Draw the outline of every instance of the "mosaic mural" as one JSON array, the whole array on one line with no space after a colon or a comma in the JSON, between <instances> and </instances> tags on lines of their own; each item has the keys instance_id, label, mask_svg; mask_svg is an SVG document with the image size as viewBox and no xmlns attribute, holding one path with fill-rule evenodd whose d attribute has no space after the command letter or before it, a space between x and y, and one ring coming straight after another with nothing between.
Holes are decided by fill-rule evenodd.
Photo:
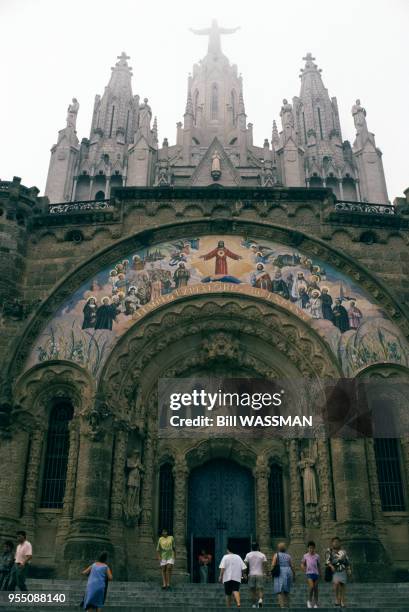
<instances>
[{"instance_id":1,"label":"mosaic mural","mask_svg":"<svg viewBox=\"0 0 409 612\"><path fill-rule=\"evenodd\" d=\"M26 365L30 367L36 363L54 359L71 360L89 369L93 376L98 377L107 358L118 338L137 322L146 306L185 287L210 283L227 283L231 285L245 285L280 295L283 299L306 315L313 327L323 333L340 362L346 376L350 376L358 370L373 363L386 361L409 365L409 348L399 331L358 286L336 270L317 259L312 260L299 251L277 243L267 241L262 244L253 239L222 235L198 237L163 243L130 254L83 284L59 310L38 339Z\"/></svg>"}]
</instances>

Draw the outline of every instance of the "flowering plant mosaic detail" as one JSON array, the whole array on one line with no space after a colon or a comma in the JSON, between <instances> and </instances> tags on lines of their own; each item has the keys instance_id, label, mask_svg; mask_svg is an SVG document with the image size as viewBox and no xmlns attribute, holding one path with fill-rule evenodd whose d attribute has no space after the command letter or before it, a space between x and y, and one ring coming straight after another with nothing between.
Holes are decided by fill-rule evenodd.
<instances>
[{"instance_id":1,"label":"flowering plant mosaic detail","mask_svg":"<svg viewBox=\"0 0 409 612\"><path fill-rule=\"evenodd\" d=\"M133 325L137 325L142 308L184 287L214 283L251 286L269 293L274 293L309 317L310 324L324 336L342 366L344 374L348 376L368 365L379 362L390 362L408 365L409 359L408 345L400 332L363 290L340 272L317 259L312 259L296 249L273 242L264 242L236 236L221 235L188 238L160 244L131 253L83 284L61 307L38 338L27 362L27 368L37 363L55 359L70 360L89 369L93 376L98 377L116 341Z\"/></svg>"}]
</instances>

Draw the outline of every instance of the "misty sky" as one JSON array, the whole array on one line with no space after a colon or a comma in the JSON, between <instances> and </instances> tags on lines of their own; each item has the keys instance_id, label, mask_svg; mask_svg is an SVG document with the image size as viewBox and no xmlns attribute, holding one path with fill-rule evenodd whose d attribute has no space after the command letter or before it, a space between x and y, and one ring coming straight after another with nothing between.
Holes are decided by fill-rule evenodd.
<instances>
[{"instance_id":1,"label":"misty sky","mask_svg":"<svg viewBox=\"0 0 409 612\"><path fill-rule=\"evenodd\" d=\"M299 95L299 72L305 52L312 51L331 96L338 97L343 139L354 139L354 127L350 110L357 97L366 109L369 130L375 133L377 145L382 151L390 200L409 188L409 77L409 0L294 0L290 2L271 0L203 0L199 2L192 0L115 0L0 0L0 59L2 82L0 101L0 178L9 180L15 175L22 177L23 184L44 190L51 146L56 142L57 132L65 126L66 109L73 95L80 101L77 129L79 139L88 137L95 93L102 94L117 56L124 50L131 56L130 64L133 68L133 93L147 98L158 119L160 144L166 135L172 145L175 141L177 121L182 120L186 100L187 78L193 64L206 54L207 39L191 34L188 27L205 28L214 17L225 27L242 26L236 34L223 37L222 49L243 75L247 121L254 123L254 143L262 146L264 137L270 139L273 118L278 121L282 98Z\"/></svg>"}]
</instances>

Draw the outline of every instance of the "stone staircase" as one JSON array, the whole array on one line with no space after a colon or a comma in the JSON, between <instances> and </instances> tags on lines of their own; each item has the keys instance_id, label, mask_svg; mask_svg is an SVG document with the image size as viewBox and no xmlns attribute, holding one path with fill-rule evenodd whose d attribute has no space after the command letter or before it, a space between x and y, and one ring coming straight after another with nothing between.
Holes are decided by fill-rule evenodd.
<instances>
[{"instance_id":1,"label":"stone staircase","mask_svg":"<svg viewBox=\"0 0 409 612\"><path fill-rule=\"evenodd\" d=\"M147 611L151 612L168 610L172 612L188 612L209 610L213 612L225 609L223 587L217 584L202 585L198 584L176 584L170 592L162 591L158 583L126 582L113 582L109 587L108 594L104 610L115 612ZM409 583L387 583L383 584L367 583L350 583L347 589L347 606L355 612L409 612ZM86 581L43 580L27 580L30 593L44 592L51 593L65 593L66 603L34 604L25 605L19 604L10 604L0 597L0 609L10 611L17 609L27 612L38 612L52 609L67 612L78 611L85 587ZM291 610L306 610L306 591L304 580L299 579L293 590L291 598ZM330 585L325 583L320 583L320 610L335 610ZM264 609L278 609L276 599L272 592L272 584L268 582L265 591ZM241 587L242 609L251 609L250 593L246 584Z\"/></svg>"}]
</instances>

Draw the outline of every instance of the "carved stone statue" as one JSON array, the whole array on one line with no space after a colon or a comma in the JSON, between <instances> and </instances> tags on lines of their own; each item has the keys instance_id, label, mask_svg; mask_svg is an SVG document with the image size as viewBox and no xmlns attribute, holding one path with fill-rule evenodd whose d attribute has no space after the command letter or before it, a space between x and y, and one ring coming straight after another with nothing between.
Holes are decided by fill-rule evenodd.
<instances>
[{"instance_id":1,"label":"carved stone statue","mask_svg":"<svg viewBox=\"0 0 409 612\"><path fill-rule=\"evenodd\" d=\"M220 156L217 150L215 150L212 156L211 173L211 175L214 180L218 180L220 178L221 174L221 165L220 160L221 162Z\"/></svg>"},{"instance_id":2,"label":"carved stone statue","mask_svg":"<svg viewBox=\"0 0 409 612\"><path fill-rule=\"evenodd\" d=\"M366 110L362 107L359 99L357 99L355 104L352 108L352 114L354 119L354 123L357 131L359 133L367 129L366 116Z\"/></svg>"},{"instance_id":3,"label":"carved stone statue","mask_svg":"<svg viewBox=\"0 0 409 612\"><path fill-rule=\"evenodd\" d=\"M74 98L73 97L72 102L69 106L68 105L66 123L67 121L67 127L72 127L75 131L76 127L76 123L79 106L78 99Z\"/></svg>"},{"instance_id":4,"label":"carved stone statue","mask_svg":"<svg viewBox=\"0 0 409 612\"><path fill-rule=\"evenodd\" d=\"M217 20L212 20L210 28L200 29L194 29L190 28L190 31L197 35L205 35L209 36L208 49L208 53L211 54L217 55L221 54L221 35L235 33L240 27L232 28L223 28L218 26Z\"/></svg>"},{"instance_id":5,"label":"carved stone statue","mask_svg":"<svg viewBox=\"0 0 409 612\"><path fill-rule=\"evenodd\" d=\"M294 127L294 118L292 110L292 106L288 101L287 99L283 99L283 105L281 109L280 115L282 119L283 130L284 128L285 130L287 126Z\"/></svg>"},{"instance_id":6,"label":"carved stone statue","mask_svg":"<svg viewBox=\"0 0 409 612\"><path fill-rule=\"evenodd\" d=\"M139 108L139 129L141 133L148 141L150 134L151 129L150 122L151 124L152 113L151 108L148 103L148 98L144 98L143 104Z\"/></svg>"},{"instance_id":7,"label":"carved stone statue","mask_svg":"<svg viewBox=\"0 0 409 612\"><path fill-rule=\"evenodd\" d=\"M301 459L298 464L298 466L301 472L303 479L304 500L305 504L318 504L317 484L316 480L315 461L311 458L303 451L301 454Z\"/></svg>"},{"instance_id":8,"label":"carved stone statue","mask_svg":"<svg viewBox=\"0 0 409 612\"><path fill-rule=\"evenodd\" d=\"M139 503L139 495L141 483L141 475L144 470L140 458L140 453L135 449L127 459L126 466L128 470L126 495L123 507L125 517L127 524L133 525L139 516L141 509Z\"/></svg>"}]
</instances>

